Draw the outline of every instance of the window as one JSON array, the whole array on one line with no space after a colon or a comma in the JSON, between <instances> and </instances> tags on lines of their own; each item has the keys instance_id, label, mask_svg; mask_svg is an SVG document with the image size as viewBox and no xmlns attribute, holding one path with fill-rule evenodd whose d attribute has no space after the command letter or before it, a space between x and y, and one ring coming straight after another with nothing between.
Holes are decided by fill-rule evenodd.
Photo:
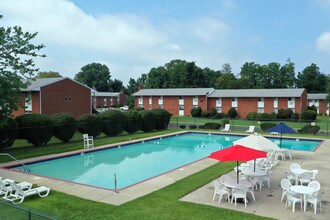
<instances>
[{"instance_id":1,"label":"window","mask_svg":"<svg viewBox=\"0 0 330 220\"><path fill-rule=\"evenodd\" d=\"M159 105L159 109L163 109L163 105Z\"/></svg>"},{"instance_id":2,"label":"window","mask_svg":"<svg viewBox=\"0 0 330 220\"><path fill-rule=\"evenodd\" d=\"M104 107L107 107L107 98L105 98L103 99L104 105Z\"/></svg>"},{"instance_id":3,"label":"window","mask_svg":"<svg viewBox=\"0 0 330 220\"><path fill-rule=\"evenodd\" d=\"M222 113L222 108L221 107L217 107L216 109L218 113Z\"/></svg>"},{"instance_id":4,"label":"window","mask_svg":"<svg viewBox=\"0 0 330 220\"><path fill-rule=\"evenodd\" d=\"M32 111L32 96L31 92L29 92L25 94L25 111Z\"/></svg>"},{"instance_id":5,"label":"window","mask_svg":"<svg viewBox=\"0 0 330 220\"><path fill-rule=\"evenodd\" d=\"M264 108L258 108L257 111L259 113L264 113Z\"/></svg>"}]
</instances>

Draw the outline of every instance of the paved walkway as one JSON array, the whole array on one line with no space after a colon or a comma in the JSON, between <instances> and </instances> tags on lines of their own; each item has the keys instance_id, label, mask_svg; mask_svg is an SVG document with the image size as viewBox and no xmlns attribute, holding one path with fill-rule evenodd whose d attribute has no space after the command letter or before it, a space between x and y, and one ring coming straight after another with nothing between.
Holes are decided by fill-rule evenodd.
<instances>
[{"instance_id":1,"label":"paved walkway","mask_svg":"<svg viewBox=\"0 0 330 220\"><path fill-rule=\"evenodd\" d=\"M280 161L272 170L271 186L269 189L264 187L261 191L255 191L256 202L254 202L248 193L249 203L246 209L243 204L238 203L236 208L232 203L222 200L220 204L216 201L212 201L214 189L212 182L189 194L180 200L194 203L208 205L245 212L277 219L297 219L301 220L306 219L330 219L330 207L329 203L330 199L330 174L329 170L330 166L330 140L328 140L315 152L301 152L293 151L293 160ZM325 191L325 195L322 204L322 212L321 214L318 208L316 216L314 215L313 210L310 206L307 206L307 211L305 212L300 211L300 205L296 204L295 213L292 213L292 208L285 209L285 202L280 202L282 193L282 189L280 185L281 178L284 178L284 170L289 169L290 164L294 162L299 164L306 169L318 169L319 172L316 178L321 184L321 191ZM230 174L234 177L236 173L232 172Z\"/></svg>"}]
</instances>

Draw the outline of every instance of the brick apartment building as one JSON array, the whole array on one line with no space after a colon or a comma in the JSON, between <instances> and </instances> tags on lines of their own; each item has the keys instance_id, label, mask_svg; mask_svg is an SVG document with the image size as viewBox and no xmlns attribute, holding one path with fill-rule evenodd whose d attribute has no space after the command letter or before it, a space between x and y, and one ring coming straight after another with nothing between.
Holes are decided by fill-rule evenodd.
<instances>
[{"instance_id":1,"label":"brick apartment building","mask_svg":"<svg viewBox=\"0 0 330 220\"><path fill-rule=\"evenodd\" d=\"M199 106L205 111L214 108L219 112L227 113L229 109L233 107L237 109L239 118L245 118L249 112L269 113L276 112L280 109L291 109L295 112L299 113L306 108L308 104L307 99L307 94L305 89L253 89L231 90L215 90L212 88L187 88L183 89L143 89L134 94L136 107L142 107L145 109L161 108L165 109L174 115L182 115L189 116L191 108Z\"/></svg>"},{"instance_id":2,"label":"brick apartment building","mask_svg":"<svg viewBox=\"0 0 330 220\"><path fill-rule=\"evenodd\" d=\"M329 94L308 94L307 98L308 100L308 106L310 106L314 105L316 107L319 114L324 114L329 115L329 103L327 103L327 95Z\"/></svg>"},{"instance_id":3,"label":"brick apartment building","mask_svg":"<svg viewBox=\"0 0 330 220\"><path fill-rule=\"evenodd\" d=\"M115 93L107 92L98 92L94 90L92 90L92 93L93 107L98 108L108 108L126 105L127 103L127 95L122 92L113 92Z\"/></svg>"},{"instance_id":4,"label":"brick apartment building","mask_svg":"<svg viewBox=\"0 0 330 220\"><path fill-rule=\"evenodd\" d=\"M28 113L40 113L50 115L56 113L62 112L66 112L77 118L84 114L91 113L92 109L91 100L91 88L88 87L67 77L60 77L58 78L41 78L34 80L30 80L30 84L27 89L22 89L22 97L21 106L18 110L13 112L13 116L17 116Z\"/></svg>"}]
</instances>

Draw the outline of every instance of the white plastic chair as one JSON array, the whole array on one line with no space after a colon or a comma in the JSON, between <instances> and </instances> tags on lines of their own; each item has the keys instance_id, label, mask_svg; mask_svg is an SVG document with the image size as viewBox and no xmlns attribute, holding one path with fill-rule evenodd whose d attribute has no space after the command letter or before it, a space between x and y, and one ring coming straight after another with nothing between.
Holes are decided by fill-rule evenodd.
<instances>
[{"instance_id":1,"label":"white plastic chair","mask_svg":"<svg viewBox=\"0 0 330 220\"><path fill-rule=\"evenodd\" d=\"M282 179L281 182L281 186L283 191L282 192L281 203L283 200L284 196L286 196L288 191L289 191L291 186L292 186L291 183L288 179Z\"/></svg>"},{"instance_id":2,"label":"white plastic chair","mask_svg":"<svg viewBox=\"0 0 330 220\"><path fill-rule=\"evenodd\" d=\"M293 169L301 169L301 166L300 165L296 163L292 163L291 165L290 163L290 170Z\"/></svg>"},{"instance_id":3,"label":"white plastic chair","mask_svg":"<svg viewBox=\"0 0 330 220\"><path fill-rule=\"evenodd\" d=\"M312 180L315 180L316 178L317 173L318 175L318 170L315 169L310 171L314 173L313 174Z\"/></svg>"},{"instance_id":4,"label":"white plastic chair","mask_svg":"<svg viewBox=\"0 0 330 220\"><path fill-rule=\"evenodd\" d=\"M249 126L249 129L244 132L247 133L253 134L254 132L255 126Z\"/></svg>"},{"instance_id":5,"label":"white plastic chair","mask_svg":"<svg viewBox=\"0 0 330 220\"><path fill-rule=\"evenodd\" d=\"M306 172L305 172L299 175L298 180L298 184L300 181L300 185L309 184L312 180L313 176L313 172L308 171Z\"/></svg>"},{"instance_id":6,"label":"white plastic chair","mask_svg":"<svg viewBox=\"0 0 330 220\"><path fill-rule=\"evenodd\" d=\"M294 174L291 174L293 173L289 170L285 170L284 172L285 172L286 179L288 179L292 185L295 181L295 179L296 179Z\"/></svg>"},{"instance_id":7,"label":"white plastic chair","mask_svg":"<svg viewBox=\"0 0 330 220\"><path fill-rule=\"evenodd\" d=\"M254 201L256 201L255 198L254 189L257 188L258 182L258 178L254 178L250 181L252 185L252 186L248 188L247 189L247 193L250 193Z\"/></svg>"},{"instance_id":8,"label":"white plastic chair","mask_svg":"<svg viewBox=\"0 0 330 220\"><path fill-rule=\"evenodd\" d=\"M220 131L226 132L230 132L231 131L230 128L230 124L225 124L225 128Z\"/></svg>"},{"instance_id":9,"label":"white plastic chair","mask_svg":"<svg viewBox=\"0 0 330 220\"><path fill-rule=\"evenodd\" d=\"M307 203L311 203L312 207L313 205L314 210L314 214L316 214L317 210L317 206L321 207L320 208L320 212L322 212L322 202L323 196L325 192L320 192L322 193L315 193L311 195L308 195L306 199Z\"/></svg>"},{"instance_id":10,"label":"white plastic chair","mask_svg":"<svg viewBox=\"0 0 330 220\"><path fill-rule=\"evenodd\" d=\"M49 192L50 192L50 188L43 186L38 187L34 188L29 188L31 189L24 190L18 186L18 185L13 182L9 182L9 183L13 190L8 194L3 197L3 199L10 201L14 204L22 203L26 197L38 194L40 197L44 197L48 196Z\"/></svg>"},{"instance_id":11,"label":"white plastic chair","mask_svg":"<svg viewBox=\"0 0 330 220\"><path fill-rule=\"evenodd\" d=\"M271 176L272 171L267 171L267 175L265 176L260 177L260 182L261 184L260 189L261 191L261 186L263 186L264 181L265 182L267 183L267 187L270 188L270 184Z\"/></svg>"},{"instance_id":12,"label":"white plastic chair","mask_svg":"<svg viewBox=\"0 0 330 220\"><path fill-rule=\"evenodd\" d=\"M89 136L88 134L83 134L84 143L84 147L85 149L92 148L94 147L93 136Z\"/></svg>"},{"instance_id":13,"label":"white plastic chair","mask_svg":"<svg viewBox=\"0 0 330 220\"><path fill-rule=\"evenodd\" d=\"M317 181L312 181L308 184L309 185L307 186L312 188L317 192L320 190L321 186L319 182Z\"/></svg>"},{"instance_id":14,"label":"white plastic chair","mask_svg":"<svg viewBox=\"0 0 330 220\"><path fill-rule=\"evenodd\" d=\"M285 151L284 156L284 158L289 157L291 161L292 159L292 151L293 147L292 146L289 150Z\"/></svg>"},{"instance_id":15,"label":"white plastic chair","mask_svg":"<svg viewBox=\"0 0 330 220\"><path fill-rule=\"evenodd\" d=\"M246 187L238 186L239 187L235 187L232 192L232 198L231 202L233 202L234 199L235 201L235 208L237 204L237 199L239 198L244 200L245 206L246 208L247 206L247 189Z\"/></svg>"},{"instance_id":16,"label":"white plastic chair","mask_svg":"<svg viewBox=\"0 0 330 220\"><path fill-rule=\"evenodd\" d=\"M292 212L296 211L295 210L295 205L298 201L301 205L301 211L303 210L302 203L302 199L303 198L299 197L300 198L296 197L296 194L290 191L288 191L286 192L287 198L285 208L289 207L288 206L292 205Z\"/></svg>"},{"instance_id":17,"label":"white plastic chair","mask_svg":"<svg viewBox=\"0 0 330 220\"><path fill-rule=\"evenodd\" d=\"M221 186L221 184L216 181L213 181L214 189L215 187L214 191L213 200L214 202L216 195L220 195L219 196L218 204L219 202L220 204L223 197L227 199L229 203L230 199L229 198L230 196L229 189L225 188L225 186Z\"/></svg>"}]
</instances>

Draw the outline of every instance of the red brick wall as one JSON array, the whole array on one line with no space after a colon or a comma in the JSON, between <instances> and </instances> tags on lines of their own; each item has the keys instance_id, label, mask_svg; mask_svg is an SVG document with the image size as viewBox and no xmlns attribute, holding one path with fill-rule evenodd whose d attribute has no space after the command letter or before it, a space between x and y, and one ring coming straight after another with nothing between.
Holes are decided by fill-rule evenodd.
<instances>
[{"instance_id":1,"label":"red brick wall","mask_svg":"<svg viewBox=\"0 0 330 220\"><path fill-rule=\"evenodd\" d=\"M207 109L210 110L213 108L216 108L216 102L217 98L208 98L207 103Z\"/></svg>"},{"instance_id":2,"label":"red brick wall","mask_svg":"<svg viewBox=\"0 0 330 220\"><path fill-rule=\"evenodd\" d=\"M207 109L207 100L206 96L198 96L198 104L202 109L202 111L206 111L210 109Z\"/></svg>"},{"instance_id":3,"label":"red brick wall","mask_svg":"<svg viewBox=\"0 0 330 220\"><path fill-rule=\"evenodd\" d=\"M251 112L256 112L257 110L258 102L258 98L238 98L238 118L245 118L248 113Z\"/></svg>"},{"instance_id":4,"label":"red brick wall","mask_svg":"<svg viewBox=\"0 0 330 220\"><path fill-rule=\"evenodd\" d=\"M308 104L307 93L305 89L301 97L301 107L299 113L300 113L307 108Z\"/></svg>"},{"instance_id":5,"label":"red brick wall","mask_svg":"<svg viewBox=\"0 0 330 220\"><path fill-rule=\"evenodd\" d=\"M163 109L167 110L169 112L174 115L178 115L179 113L179 97L177 96L164 96L163 99Z\"/></svg>"},{"instance_id":6,"label":"red brick wall","mask_svg":"<svg viewBox=\"0 0 330 220\"><path fill-rule=\"evenodd\" d=\"M264 98L264 111L265 113L269 113L269 114L273 112L274 110L274 98Z\"/></svg>"},{"instance_id":7,"label":"red brick wall","mask_svg":"<svg viewBox=\"0 0 330 220\"><path fill-rule=\"evenodd\" d=\"M117 104L122 105L126 105L127 103L127 95L123 93L120 93L119 96L119 103Z\"/></svg>"},{"instance_id":8,"label":"red brick wall","mask_svg":"<svg viewBox=\"0 0 330 220\"><path fill-rule=\"evenodd\" d=\"M66 112L72 115L73 117L78 118L83 114L87 114L91 113L91 90L69 79L65 79L58 82L45 86L41 88L41 113L49 115L56 113L62 112ZM70 101L65 100L66 97L70 97Z\"/></svg>"},{"instance_id":9,"label":"red brick wall","mask_svg":"<svg viewBox=\"0 0 330 220\"><path fill-rule=\"evenodd\" d=\"M229 110L231 107L232 98L222 98L222 112L227 114Z\"/></svg>"},{"instance_id":10,"label":"red brick wall","mask_svg":"<svg viewBox=\"0 0 330 220\"><path fill-rule=\"evenodd\" d=\"M324 114L326 114L326 108L327 110L326 104L327 106L326 100L319 100L319 113Z\"/></svg>"},{"instance_id":11,"label":"red brick wall","mask_svg":"<svg viewBox=\"0 0 330 220\"><path fill-rule=\"evenodd\" d=\"M278 109L285 109L285 111L288 107L288 98L278 98Z\"/></svg>"},{"instance_id":12,"label":"red brick wall","mask_svg":"<svg viewBox=\"0 0 330 220\"><path fill-rule=\"evenodd\" d=\"M191 116L191 110L193 107L193 97L191 96L184 96L184 115L187 116Z\"/></svg>"},{"instance_id":13,"label":"red brick wall","mask_svg":"<svg viewBox=\"0 0 330 220\"><path fill-rule=\"evenodd\" d=\"M25 110L24 106L25 102L25 95L23 92L21 95L20 102L18 108L18 110L17 111L13 111L12 114L13 117L17 117L17 116L25 114Z\"/></svg>"},{"instance_id":14,"label":"red brick wall","mask_svg":"<svg viewBox=\"0 0 330 220\"><path fill-rule=\"evenodd\" d=\"M35 113L41 113L40 110L40 92L36 91L32 92L31 91L32 101L32 112Z\"/></svg>"}]
</instances>

